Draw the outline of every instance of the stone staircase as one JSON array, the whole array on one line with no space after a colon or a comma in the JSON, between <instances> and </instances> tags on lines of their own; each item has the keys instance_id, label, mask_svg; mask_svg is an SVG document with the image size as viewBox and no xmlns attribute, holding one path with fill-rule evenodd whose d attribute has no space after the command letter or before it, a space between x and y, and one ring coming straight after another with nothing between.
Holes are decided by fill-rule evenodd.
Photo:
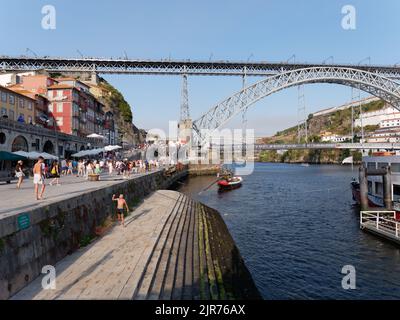
<instances>
[{"instance_id":1,"label":"stone staircase","mask_svg":"<svg viewBox=\"0 0 400 320\"><path fill-rule=\"evenodd\" d=\"M179 194L176 202L167 219L156 243L149 257L141 277L131 299L169 300L230 299L256 299L261 297L230 235L224 222L218 212L192 200L183 194Z\"/></svg>"}]
</instances>

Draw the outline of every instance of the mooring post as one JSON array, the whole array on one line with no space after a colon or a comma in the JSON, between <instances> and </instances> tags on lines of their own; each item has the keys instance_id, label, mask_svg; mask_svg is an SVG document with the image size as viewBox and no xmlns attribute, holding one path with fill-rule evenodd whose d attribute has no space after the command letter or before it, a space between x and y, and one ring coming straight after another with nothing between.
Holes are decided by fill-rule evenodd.
<instances>
[{"instance_id":1,"label":"mooring post","mask_svg":"<svg viewBox=\"0 0 400 320\"><path fill-rule=\"evenodd\" d=\"M360 200L361 210L368 210L368 185L366 169L364 163L360 166L359 170L359 174L360 194Z\"/></svg>"},{"instance_id":2,"label":"mooring post","mask_svg":"<svg viewBox=\"0 0 400 320\"><path fill-rule=\"evenodd\" d=\"M384 204L386 209L388 210L392 210L392 191L391 174L391 170L389 165L388 167L387 165L385 174L383 176L383 188Z\"/></svg>"}]
</instances>

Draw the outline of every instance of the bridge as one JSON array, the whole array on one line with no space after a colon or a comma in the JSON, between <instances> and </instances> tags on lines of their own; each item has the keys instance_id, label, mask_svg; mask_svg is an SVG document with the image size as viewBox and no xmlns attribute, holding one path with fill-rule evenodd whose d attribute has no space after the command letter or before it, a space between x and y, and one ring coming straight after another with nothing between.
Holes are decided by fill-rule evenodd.
<instances>
[{"instance_id":1,"label":"bridge","mask_svg":"<svg viewBox=\"0 0 400 320\"><path fill-rule=\"evenodd\" d=\"M215 130L221 127L237 115L245 111L252 105L261 99L281 90L294 86L317 83L332 83L348 86L364 91L385 101L400 110L400 86L397 81L400 77L400 66L394 65L364 65L311 63L263 62L207 61L175 60L143 60L121 59L86 58L17 57L0 56L0 70L6 71L32 71L45 69L50 72L99 73L107 73L157 75L183 75L182 89L181 118L182 128L191 130L193 136L192 141L197 145L204 145ZM242 76L244 80L242 89L215 105L195 121L190 119L187 86L187 77L200 75L215 76ZM247 86L244 79L248 76L264 76L262 80Z\"/></svg>"},{"instance_id":2,"label":"bridge","mask_svg":"<svg viewBox=\"0 0 400 320\"><path fill-rule=\"evenodd\" d=\"M94 58L31 57L24 56L18 57L3 56L0 56L0 70L5 72L12 71L31 71L46 70L50 72L58 72L89 73L91 72L109 74L136 74L159 75L204 75L209 76L213 75L222 76L269 76L278 74L287 71L324 66L335 68L353 68L378 74L393 79L400 79L400 65L368 65L346 64L305 63L273 62L267 61L251 62L222 60L214 61L195 61L187 59L179 60L164 59L156 60L128 59Z\"/></svg>"},{"instance_id":3,"label":"bridge","mask_svg":"<svg viewBox=\"0 0 400 320\"><path fill-rule=\"evenodd\" d=\"M312 149L342 149L373 150L377 150L381 149L386 150L400 150L400 143L309 143L305 144L254 144L254 151L273 150L289 150Z\"/></svg>"}]
</instances>

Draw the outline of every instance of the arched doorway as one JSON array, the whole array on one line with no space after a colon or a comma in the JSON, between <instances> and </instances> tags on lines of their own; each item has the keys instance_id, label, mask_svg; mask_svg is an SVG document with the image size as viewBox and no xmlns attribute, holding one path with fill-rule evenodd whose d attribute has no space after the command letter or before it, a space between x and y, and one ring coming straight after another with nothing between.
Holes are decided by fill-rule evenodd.
<instances>
[{"instance_id":1,"label":"arched doorway","mask_svg":"<svg viewBox=\"0 0 400 320\"><path fill-rule=\"evenodd\" d=\"M82 145L80 148L80 151L85 150L85 146Z\"/></svg>"},{"instance_id":2,"label":"arched doorway","mask_svg":"<svg viewBox=\"0 0 400 320\"><path fill-rule=\"evenodd\" d=\"M49 153L52 154L54 153L54 147L53 143L49 140L47 140L44 145L43 148L43 152Z\"/></svg>"},{"instance_id":3,"label":"arched doorway","mask_svg":"<svg viewBox=\"0 0 400 320\"><path fill-rule=\"evenodd\" d=\"M17 136L13 141L11 149L12 152L21 151L29 152L28 151L28 143L25 137L21 136Z\"/></svg>"}]
</instances>

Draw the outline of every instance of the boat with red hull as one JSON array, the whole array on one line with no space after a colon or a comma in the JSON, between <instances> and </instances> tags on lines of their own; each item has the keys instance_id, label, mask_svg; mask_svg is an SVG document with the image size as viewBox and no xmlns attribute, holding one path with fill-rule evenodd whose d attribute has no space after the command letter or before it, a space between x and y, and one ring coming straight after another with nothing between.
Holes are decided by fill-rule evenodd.
<instances>
[{"instance_id":1,"label":"boat with red hull","mask_svg":"<svg viewBox=\"0 0 400 320\"><path fill-rule=\"evenodd\" d=\"M218 181L217 183L220 191L231 190L241 187L243 179L241 177L235 176L231 178L224 178Z\"/></svg>"}]
</instances>

